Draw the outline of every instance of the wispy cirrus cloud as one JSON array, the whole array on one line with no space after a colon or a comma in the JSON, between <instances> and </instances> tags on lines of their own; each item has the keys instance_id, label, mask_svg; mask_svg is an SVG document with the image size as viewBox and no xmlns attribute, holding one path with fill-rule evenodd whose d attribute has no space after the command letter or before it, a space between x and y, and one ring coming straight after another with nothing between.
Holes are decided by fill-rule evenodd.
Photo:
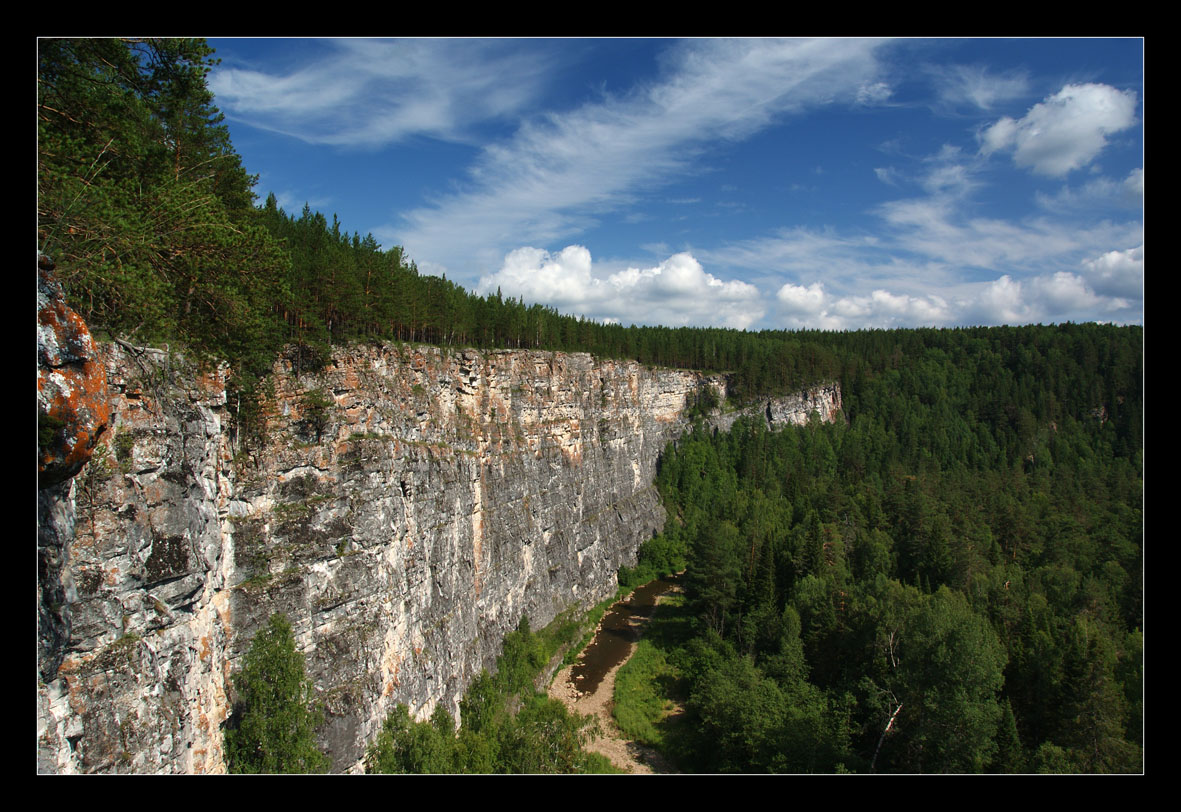
<instances>
[{"instance_id":1,"label":"wispy cirrus cloud","mask_svg":"<svg viewBox=\"0 0 1181 812\"><path fill-rule=\"evenodd\" d=\"M947 146L922 163L922 172L903 180L925 194L886 202L873 209L881 225L870 233L842 233L835 229L782 228L770 236L736 242L698 255L711 267L759 270L765 287L775 290L776 319L781 326L794 328L853 329L860 326L889 327L1019 323L1102 318L1120 322L1137 321L1142 311L1143 231L1141 222L1080 221L1075 205L1011 220L973 215L985 162ZM1123 181L1094 180L1086 187L1095 198L1142 191L1142 171L1136 170Z\"/></svg>"},{"instance_id":2,"label":"wispy cirrus cloud","mask_svg":"<svg viewBox=\"0 0 1181 812\"><path fill-rule=\"evenodd\" d=\"M817 106L841 102L853 104L877 78L876 42L865 40L782 41L760 40L710 40L679 43L668 53L661 78L570 111L528 118L511 138L486 146L459 190L404 214L402 222L389 224L384 236L403 242L412 255L427 259L462 279L474 259L482 272L497 267L506 250L519 245L552 245L592 226L603 213L619 209L682 173L709 171L694 163L716 142L741 140L782 117ZM879 87L869 95L882 96Z\"/></svg>"},{"instance_id":3,"label":"wispy cirrus cloud","mask_svg":"<svg viewBox=\"0 0 1181 812\"><path fill-rule=\"evenodd\" d=\"M380 147L417 135L451 140L468 140L468 128L479 121L516 116L534 101L557 57L553 51L535 47L526 52L504 40L378 40L346 39L317 41L323 52L288 71L262 71L243 65L215 69L208 81L223 112L254 126L292 136L308 143L346 147Z\"/></svg>"},{"instance_id":4,"label":"wispy cirrus cloud","mask_svg":"<svg viewBox=\"0 0 1181 812\"><path fill-rule=\"evenodd\" d=\"M1136 125L1137 95L1105 84L1066 83L1057 93L1030 95L1049 80L1013 63L927 65L910 46L863 40L749 40L645 41L622 70L594 44L571 41L324 40L278 55L302 59L294 68L265 51L270 67L235 59L213 75L219 104L232 117L330 149L332 158L369 160L355 149L399 145L376 153L372 185L392 184L389 200L356 184L346 201L371 200L369 228L385 244L402 244L420 267L486 293L495 290L600 319L651 323L844 328L1075 319L1138 320L1143 298L1142 169L1126 131ZM276 190L299 187L299 174L272 182ZM1099 159L1120 168L1105 176Z\"/></svg>"},{"instance_id":5,"label":"wispy cirrus cloud","mask_svg":"<svg viewBox=\"0 0 1181 812\"><path fill-rule=\"evenodd\" d=\"M965 106L984 111L990 110L1002 103L1026 95L1029 89L1029 78L1024 72L1010 71L999 74L982 65L954 65L942 66L930 65L925 69L935 85L938 100L947 107L957 108Z\"/></svg>"},{"instance_id":6,"label":"wispy cirrus cloud","mask_svg":"<svg viewBox=\"0 0 1181 812\"><path fill-rule=\"evenodd\" d=\"M1035 198L1041 208L1055 212L1064 212L1094 209L1120 208L1125 209L1140 209L1143 204L1143 168L1137 168L1128 174L1123 180L1101 177L1089 179L1079 187L1064 186L1054 194L1040 192L1036 194Z\"/></svg>"},{"instance_id":7,"label":"wispy cirrus cloud","mask_svg":"<svg viewBox=\"0 0 1181 812\"><path fill-rule=\"evenodd\" d=\"M1080 197L1107 198L1104 211L1109 213L1112 196L1133 197L1143 189L1143 170L1137 170L1121 181L1095 177L1076 192L1061 192L1056 209L1042 201L1041 209L1014 219L979 215L978 196L989 184L989 156L945 145L909 173L877 172L880 179L917 190L919 194L884 202L870 209L879 226L859 231L785 226L769 236L735 241L720 247L697 249L692 256L705 276L738 272L758 285L770 323L793 328L853 329L859 327L936 326L965 323L995 324L1103 318L1122 322L1139 320L1142 309L1142 223L1080 218ZM725 323L733 326L745 323L736 313L744 306L751 313L761 298L746 291L728 303L734 307ZM605 283L596 299L580 286L581 301L595 301L606 313L608 305L624 313L623 299L607 295ZM1078 157L1096 143L1085 135L1074 141L1060 134L1056 141ZM534 286L539 276L522 276L515 289L545 295ZM669 295L665 323L685 323L667 318L688 304ZM1040 113L1026 119L1046 121L1054 131L1053 115ZM1079 125L1072 129L1093 134L1097 128ZM702 287L699 301L713 302Z\"/></svg>"}]
</instances>

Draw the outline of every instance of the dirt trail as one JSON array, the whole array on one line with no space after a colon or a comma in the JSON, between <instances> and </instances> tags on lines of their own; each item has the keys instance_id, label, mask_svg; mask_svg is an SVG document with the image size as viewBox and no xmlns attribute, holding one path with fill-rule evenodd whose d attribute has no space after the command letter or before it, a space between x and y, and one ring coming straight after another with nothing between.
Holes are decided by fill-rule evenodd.
<instances>
[{"instance_id":1,"label":"dirt trail","mask_svg":"<svg viewBox=\"0 0 1181 812\"><path fill-rule=\"evenodd\" d=\"M634 774L670 773L675 772L660 754L651 748L625 738L612 717L614 691L617 672L634 654L637 645L631 642L625 659L606 673L595 692L583 693L571 683L571 672L574 666L567 666L559 671L550 685L548 695L561 701L572 711L597 718L603 734L587 744L587 749L605 755L615 766ZM642 635L647 617L632 617L628 622L638 635Z\"/></svg>"}]
</instances>

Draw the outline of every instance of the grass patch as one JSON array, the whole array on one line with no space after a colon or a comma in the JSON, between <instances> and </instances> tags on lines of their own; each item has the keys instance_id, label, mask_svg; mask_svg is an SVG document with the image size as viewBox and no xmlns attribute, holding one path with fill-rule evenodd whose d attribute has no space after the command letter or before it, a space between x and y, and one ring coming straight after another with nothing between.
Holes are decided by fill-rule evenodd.
<instances>
[{"instance_id":1,"label":"grass patch","mask_svg":"<svg viewBox=\"0 0 1181 812\"><path fill-rule=\"evenodd\" d=\"M658 749L668 755L669 716L684 699L683 676L673 662L673 651L690 638L692 625L682 592L667 593L655 610L633 655L616 676L614 717L621 730L627 738Z\"/></svg>"}]
</instances>

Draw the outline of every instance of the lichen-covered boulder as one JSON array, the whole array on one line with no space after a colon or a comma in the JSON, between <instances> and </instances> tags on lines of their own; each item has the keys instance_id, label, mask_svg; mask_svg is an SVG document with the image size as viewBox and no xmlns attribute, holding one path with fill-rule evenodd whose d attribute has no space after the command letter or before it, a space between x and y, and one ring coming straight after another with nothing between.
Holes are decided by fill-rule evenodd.
<instances>
[{"instance_id":1,"label":"lichen-covered boulder","mask_svg":"<svg viewBox=\"0 0 1181 812\"><path fill-rule=\"evenodd\" d=\"M38 421L39 439L38 484L41 489L66 481L77 474L90 458L111 420L105 369L86 324L67 304L61 287L52 274L52 262L42 255L38 262Z\"/></svg>"}]
</instances>

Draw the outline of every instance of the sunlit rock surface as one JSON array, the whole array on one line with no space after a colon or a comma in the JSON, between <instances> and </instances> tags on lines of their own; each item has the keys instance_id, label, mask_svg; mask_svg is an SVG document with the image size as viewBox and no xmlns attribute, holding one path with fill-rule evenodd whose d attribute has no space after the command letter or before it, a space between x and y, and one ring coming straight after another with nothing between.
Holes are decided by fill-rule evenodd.
<instances>
[{"instance_id":1,"label":"sunlit rock surface","mask_svg":"<svg viewBox=\"0 0 1181 812\"><path fill-rule=\"evenodd\" d=\"M277 364L265 446L241 447L229 427L236 407L218 373L202 375L161 354L131 357L118 346L103 348L115 421L102 467L92 462L73 483L76 512L66 571L73 624L59 670L39 686L39 767L46 772L224 772L221 729L233 702L230 676L256 630L277 610L288 614L326 716L318 736L336 771L356 770L366 747L395 703L404 702L420 717L442 702L453 712L472 677L494 664L504 635L525 615L536 629L570 606L590 604L613 592L619 565L634 564L638 545L661 529L666 518L653 485L659 453L687 427L682 414L702 385L722 386L695 373L555 352L446 350L428 347L356 348L338 351L324 370L297 375L288 361Z\"/></svg>"},{"instance_id":2,"label":"sunlit rock surface","mask_svg":"<svg viewBox=\"0 0 1181 812\"><path fill-rule=\"evenodd\" d=\"M106 390L105 372L89 330L81 318L67 306L62 289L52 275L52 263L43 257L38 266L37 304L38 308L38 420L39 442L38 478L39 489L44 489L63 482L76 475L90 458L111 417Z\"/></svg>"},{"instance_id":3,"label":"sunlit rock surface","mask_svg":"<svg viewBox=\"0 0 1181 812\"><path fill-rule=\"evenodd\" d=\"M37 626L39 674L48 677L58 669L70 634L69 604L73 592L66 561L75 523L71 480L90 459L112 419L103 364L85 322L66 304L62 289L53 275L53 261L39 254L37 298L38 350L37 383L38 423L38 581Z\"/></svg>"}]
</instances>

